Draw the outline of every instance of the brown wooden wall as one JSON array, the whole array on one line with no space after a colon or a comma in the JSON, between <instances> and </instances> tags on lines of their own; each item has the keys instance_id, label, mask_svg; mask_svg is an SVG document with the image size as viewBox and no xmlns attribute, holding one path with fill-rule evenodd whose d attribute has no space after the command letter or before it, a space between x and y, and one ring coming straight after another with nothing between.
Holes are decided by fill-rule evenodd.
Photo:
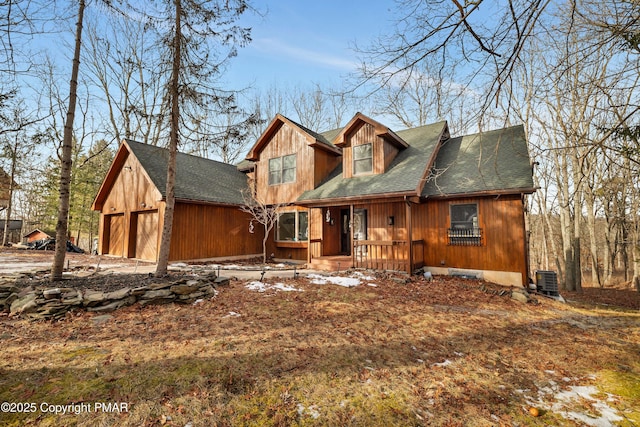
<instances>
[{"instance_id":1,"label":"brown wooden wall","mask_svg":"<svg viewBox=\"0 0 640 427\"><path fill-rule=\"evenodd\" d=\"M256 163L257 195L267 204L292 203L305 191L313 189L318 184L327 177L330 172L339 164L340 157L333 156L322 150L311 147L306 135L296 128L284 122L259 154L259 159ZM296 154L296 181L291 183L285 183L269 186L269 159L283 156Z\"/></svg>"},{"instance_id":2,"label":"brown wooden wall","mask_svg":"<svg viewBox=\"0 0 640 427\"><path fill-rule=\"evenodd\" d=\"M519 195L510 196L438 200L430 200L422 204L412 206L413 240L421 239L425 240L424 261L427 266L515 272L521 272L523 276L523 283L527 283L526 246L523 205ZM482 246L459 246L449 245L447 231L450 226L450 204L478 203L478 215L479 227L483 229Z\"/></svg>"},{"instance_id":3,"label":"brown wooden wall","mask_svg":"<svg viewBox=\"0 0 640 427\"><path fill-rule=\"evenodd\" d=\"M254 221L254 233L249 233L249 225L251 218L248 214L240 211L238 207L216 206L200 204L182 203L178 202L175 209L173 229L169 260L183 260L258 254L262 254L262 245L263 227Z\"/></svg>"},{"instance_id":4,"label":"brown wooden wall","mask_svg":"<svg viewBox=\"0 0 640 427\"><path fill-rule=\"evenodd\" d=\"M142 167L134 156L128 155L119 171L114 171L117 175L102 205L100 224L98 253L131 258L136 258L153 261L157 260L157 250L164 211L164 204L161 200L161 194L147 177Z\"/></svg>"},{"instance_id":5,"label":"brown wooden wall","mask_svg":"<svg viewBox=\"0 0 640 427\"><path fill-rule=\"evenodd\" d=\"M406 210L404 202L395 202L393 203L380 203L360 204L354 205L354 209L367 209L367 240L407 240L406 219ZM390 216L394 216L394 225L388 225L388 219Z\"/></svg>"},{"instance_id":6,"label":"brown wooden wall","mask_svg":"<svg viewBox=\"0 0 640 427\"><path fill-rule=\"evenodd\" d=\"M375 127L368 123L362 123L364 124L345 136L345 145L343 149L343 176L350 179L353 175L353 164L352 147L363 144L372 143L373 167L373 174L382 174L398 153L398 149L380 137L376 136Z\"/></svg>"}]
</instances>

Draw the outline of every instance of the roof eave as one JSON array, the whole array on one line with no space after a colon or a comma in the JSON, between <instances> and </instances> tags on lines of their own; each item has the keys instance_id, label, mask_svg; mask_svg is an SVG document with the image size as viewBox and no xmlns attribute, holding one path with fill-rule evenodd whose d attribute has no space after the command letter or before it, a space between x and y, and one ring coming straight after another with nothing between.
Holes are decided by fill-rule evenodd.
<instances>
[{"instance_id":1,"label":"roof eave","mask_svg":"<svg viewBox=\"0 0 640 427\"><path fill-rule=\"evenodd\" d=\"M538 187L524 187L522 188L505 189L495 190L484 190L472 192L462 193L446 193L424 196L421 197L424 199L444 199L463 198L474 197L497 196L507 195L526 194L532 194L540 188Z\"/></svg>"}]
</instances>

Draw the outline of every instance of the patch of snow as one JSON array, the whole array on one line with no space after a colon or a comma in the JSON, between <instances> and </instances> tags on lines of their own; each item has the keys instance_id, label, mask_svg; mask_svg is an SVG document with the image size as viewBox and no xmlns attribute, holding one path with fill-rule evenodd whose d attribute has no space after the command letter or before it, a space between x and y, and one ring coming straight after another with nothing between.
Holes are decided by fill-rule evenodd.
<instances>
[{"instance_id":1,"label":"patch of snow","mask_svg":"<svg viewBox=\"0 0 640 427\"><path fill-rule=\"evenodd\" d=\"M349 288L357 286L361 284L360 278L349 277L335 276L324 276L317 274L310 274L306 277L310 279L312 284L323 285L329 283Z\"/></svg>"},{"instance_id":2,"label":"patch of snow","mask_svg":"<svg viewBox=\"0 0 640 427\"><path fill-rule=\"evenodd\" d=\"M169 265L169 267L178 268L184 268L188 267L188 264L184 263L173 263Z\"/></svg>"},{"instance_id":3,"label":"patch of snow","mask_svg":"<svg viewBox=\"0 0 640 427\"><path fill-rule=\"evenodd\" d=\"M593 386L572 386L567 390L558 392L554 397L560 402L552 404L551 410L558 413L568 419L579 422L592 427L603 427L614 426L616 422L623 420L623 417L619 416L616 410L603 401L593 396L594 394L598 394L597 388ZM599 417L573 411L563 411L564 405L581 400L585 400L590 402L594 412L599 414Z\"/></svg>"},{"instance_id":4,"label":"patch of snow","mask_svg":"<svg viewBox=\"0 0 640 427\"><path fill-rule=\"evenodd\" d=\"M193 303L193 305L196 305L201 303L205 300L201 299L196 299Z\"/></svg>"},{"instance_id":5,"label":"patch of snow","mask_svg":"<svg viewBox=\"0 0 640 427\"><path fill-rule=\"evenodd\" d=\"M241 317L241 314L240 314L236 312L231 311L228 315L223 316L223 318L237 317Z\"/></svg>"},{"instance_id":6,"label":"patch of snow","mask_svg":"<svg viewBox=\"0 0 640 427\"><path fill-rule=\"evenodd\" d=\"M583 425L594 427L610 427L615 426L618 422L623 420L623 417L619 415L616 409L609 406L606 402L595 396L599 393L598 389L594 386L570 386L566 389L561 389L556 382L550 381L549 386L539 387L537 399L525 395L524 397L528 404L535 405L556 413L569 420L577 422ZM591 409L588 413L571 410L573 406L579 402L582 406L586 401L590 404ZM615 401L615 396L607 393L607 402ZM515 390L519 393L529 392L531 390ZM573 381L568 378L563 378L563 381ZM550 404L546 402L553 399L554 403ZM594 375L587 378L594 379Z\"/></svg>"},{"instance_id":7,"label":"patch of snow","mask_svg":"<svg viewBox=\"0 0 640 427\"><path fill-rule=\"evenodd\" d=\"M312 405L306 408L305 407L305 406L299 403L297 406L297 411L299 416L308 415L312 418L316 419L320 417L320 414L316 405Z\"/></svg>"},{"instance_id":8,"label":"patch of snow","mask_svg":"<svg viewBox=\"0 0 640 427\"><path fill-rule=\"evenodd\" d=\"M373 287L377 287L377 284L373 283L367 283L367 286Z\"/></svg>"},{"instance_id":9,"label":"patch of snow","mask_svg":"<svg viewBox=\"0 0 640 427\"><path fill-rule=\"evenodd\" d=\"M289 286L282 283L270 284L258 281L253 281L244 286L248 289L259 292L263 292L273 289L288 292L293 291L297 291L301 292L304 290Z\"/></svg>"},{"instance_id":10,"label":"patch of snow","mask_svg":"<svg viewBox=\"0 0 640 427\"><path fill-rule=\"evenodd\" d=\"M435 363L430 366L439 367L445 367L451 365L453 362L448 359L447 359L443 362L439 363Z\"/></svg>"}]
</instances>

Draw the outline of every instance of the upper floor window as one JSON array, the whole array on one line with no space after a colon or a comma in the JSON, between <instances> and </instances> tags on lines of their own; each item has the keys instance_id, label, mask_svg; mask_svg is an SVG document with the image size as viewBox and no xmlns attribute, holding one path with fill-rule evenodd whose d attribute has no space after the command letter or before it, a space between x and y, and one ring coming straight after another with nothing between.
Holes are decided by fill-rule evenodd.
<instances>
[{"instance_id":1,"label":"upper floor window","mask_svg":"<svg viewBox=\"0 0 640 427\"><path fill-rule=\"evenodd\" d=\"M269 159L269 185L274 185L284 183L296 182L296 154L295 154Z\"/></svg>"},{"instance_id":2,"label":"upper floor window","mask_svg":"<svg viewBox=\"0 0 640 427\"><path fill-rule=\"evenodd\" d=\"M370 143L365 144L353 146L352 153L353 151L353 174L355 175L369 173L373 172L373 167L372 144Z\"/></svg>"}]
</instances>

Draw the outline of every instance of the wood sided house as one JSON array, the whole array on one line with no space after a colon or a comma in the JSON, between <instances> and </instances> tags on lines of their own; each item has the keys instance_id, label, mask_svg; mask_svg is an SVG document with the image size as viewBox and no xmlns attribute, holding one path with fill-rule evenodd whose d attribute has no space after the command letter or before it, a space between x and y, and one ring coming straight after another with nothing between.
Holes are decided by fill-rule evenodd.
<instances>
[{"instance_id":1,"label":"wood sided house","mask_svg":"<svg viewBox=\"0 0 640 427\"><path fill-rule=\"evenodd\" d=\"M260 198L270 204L282 204L278 223L269 239L268 251L278 258L305 261L313 268L333 269L354 267L409 271L422 266L436 274L474 274L499 283L522 286L528 279L528 256L524 217L524 196L535 191L524 129L520 126L451 138L446 121L397 132L358 112L344 128L318 134L278 114L249 151L245 161L236 167L183 154L178 155L176 193L177 201L170 260L183 260L256 254L261 252L260 226L250 232L250 218L238 209L242 204L241 191L252 184ZM161 227L167 152L162 149L124 140L94 202L94 209L101 211L99 253L155 260Z\"/></svg>"}]
</instances>

